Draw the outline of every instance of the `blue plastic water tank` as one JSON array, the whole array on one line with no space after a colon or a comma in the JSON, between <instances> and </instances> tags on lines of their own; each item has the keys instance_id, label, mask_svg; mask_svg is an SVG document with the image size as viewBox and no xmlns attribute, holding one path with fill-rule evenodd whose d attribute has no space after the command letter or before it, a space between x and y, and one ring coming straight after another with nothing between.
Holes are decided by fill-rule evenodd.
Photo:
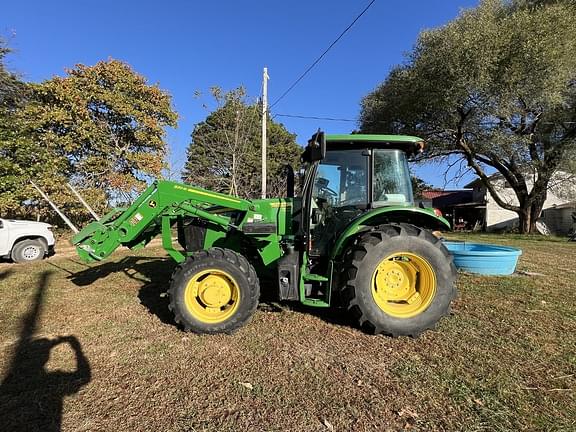
<instances>
[{"instance_id":1,"label":"blue plastic water tank","mask_svg":"<svg viewBox=\"0 0 576 432\"><path fill-rule=\"evenodd\" d=\"M445 241L444 244L453 256L456 267L468 272L486 275L511 275L515 270L519 257L523 252L518 248L489 244L449 241Z\"/></svg>"}]
</instances>

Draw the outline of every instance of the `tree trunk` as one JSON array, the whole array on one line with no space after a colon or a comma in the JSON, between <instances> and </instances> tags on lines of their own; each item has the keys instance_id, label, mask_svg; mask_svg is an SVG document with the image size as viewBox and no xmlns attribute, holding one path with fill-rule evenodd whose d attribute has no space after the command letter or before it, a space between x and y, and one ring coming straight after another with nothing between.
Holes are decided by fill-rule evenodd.
<instances>
[{"instance_id":1,"label":"tree trunk","mask_svg":"<svg viewBox=\"0 0 576 432\"><path fill-rule=\"evenodd\" d=\"M535 220L533 224L531 217L531 207L522 207L517 211L519 218L519 230L521 234L526 234L531 233L535 226Z\"/></svg>"},{"instance_id":2,"label":"tree trunk","mask_svg":"<svg viewBox=\"0 0 576 432\"><path fill-rule=\"evenodd\" d=\"M536 199L532 204L531 209L531 220L532 222L529 233L536 233L536 221L540 218L546 197L547 193L545 191L544 195Z\"/></svg>"},{"instance_id":3,"label":"tree trunk","mask_svg":"<svg viewBox=\"0 0 576 432\"><path fill-rule=\"evenodd\" d=\"M519 218L519 229L520 233L525 234L531 234L536 232L536 222L541 214L545 199L546 199L546 195L536 199L529 204L524 205L517 211Z\"/></svg>"}]
</instances>

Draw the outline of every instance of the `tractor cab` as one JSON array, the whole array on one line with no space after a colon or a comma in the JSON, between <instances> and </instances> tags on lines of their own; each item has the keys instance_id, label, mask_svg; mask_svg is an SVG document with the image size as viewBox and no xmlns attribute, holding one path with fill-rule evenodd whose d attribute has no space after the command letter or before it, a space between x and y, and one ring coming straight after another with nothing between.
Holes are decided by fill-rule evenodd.
<instances>
[{"instance_id":1,"label":"tractor cab","mask_svg":"<svg viewBox=\"0 0 576 432\"><path fill-rule=\"evenodd\" d=\"M306 168L302 190L302 211L298 213L298 230L305 256L301 270L305 287L304 294L312 302L330 302L323 294L332 292L329 286L334 281L325 281L315 275L334 274L331 267L340 263L343 258L339 255L347 248L358 232L383 224L398 221L424 225L423 220L429 220L431 225L439 223L437 218L415 207L407 158L422 151L424 144L421 138L410 136L388 135L327 135L318 131L310 140L302 156Z\"/></svg>"},{"instance_id":2,"label":"tractor cab","mask_svg":"<svg viewBox=\"0 0 576 432\"><path fill-rule=\"evenodd\" d=\"M423 143L420 138L404 136L366 135L325 135L320 131L310 141L309 146L321 148L319 152L309 151L304 153L304 159L308 155L316 156L316 160L305 160L308 164L309 183L303 192L304 206L308 211L309 256L320 257L326 254L337 235L353 220L369 210L386 206L414 207L413 196L407 160L407 156L423 149Z\"/></svg>"}]
</instances>

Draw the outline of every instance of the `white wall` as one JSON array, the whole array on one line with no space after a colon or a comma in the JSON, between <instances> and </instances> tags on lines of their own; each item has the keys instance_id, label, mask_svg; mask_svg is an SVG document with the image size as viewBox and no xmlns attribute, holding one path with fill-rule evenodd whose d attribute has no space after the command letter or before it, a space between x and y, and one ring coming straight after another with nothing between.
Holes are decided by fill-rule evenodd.
<instances>
[{"instance_id":1,"label":"white wall","mask_svg":"<svg viewBox=\"0 0 576 432\"><path fill-rule=\"evenodd\" d=\"M511 228L518 225L518 216L515 212L501 208L487 190L485 188L486 198L486 227L487 231L497 230L498 229ZM519 204L512 189L503 187L504 183L500 181L495 183L495 187L503 201L509 204L515 205Z\"/></svg>"},{"instance_id":2,"label":"white wall","mask_svg":"<svg viewBox=\"0 0 576 432\"><path fill-rule=\"evenodd\" d=\"M487 231L512 228L518 226L518 218L517 213L502 208L496 203L494 199L485 188L483 188L486 200L486 227ZM562 192L564 192L567 187L576 191L576 186L572 183L563 182L561 186L551 188L548 192L547 198L544 204L543 210L568 202L566 198L557 196L558 190L562 186ZM503 201L513 205L518 205L518 201L512 188L506 187L506 182L502 179L496 179L493 183ZM533 186L529 180L528 187L529 189ZM566 196L566 193L561 194Z\"/></svg>"},{"instance_id":3,"label":"white wall","mask_svg":"<svg viewBox=\"0 0 576 432\"><path fill-rule=\"evenodd\" d=\"M572 212L576 211L576 206L571 208L560 208L562 209L550 208L543 212L543 219L546 224L554 234L559 235L568 235L571 230L573 226L573 222L571 216Z\"/></svg>"}]
</instances>

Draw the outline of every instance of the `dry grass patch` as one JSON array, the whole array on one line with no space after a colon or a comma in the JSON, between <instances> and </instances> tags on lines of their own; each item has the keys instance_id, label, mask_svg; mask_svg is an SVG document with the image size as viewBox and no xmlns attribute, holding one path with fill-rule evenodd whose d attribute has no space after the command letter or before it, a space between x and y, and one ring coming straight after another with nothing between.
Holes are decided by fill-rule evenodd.
<instances>
[{"instance_id":1,"label":"dry grass patch","mask_svg":"<svg viewBox=\"0 0 576 432\"><path fill-rule=\"evenodd\" d=\"M174 325L163 293L173 266L160 248L149 248L133 256L124 251L105 263L87 267L74 258L56 258L34 265L0 265L0 379L0 423L2 430L139 431L149 430L182 431L292 430L296 431L469 430L574 430L576 414L574 395L576 367L576 275L571 267L576 251L576 244L507 237L475 237L470 239L516 245L525 250L518 268L547 276L482 277L462 274L459 279L460 295L449 318L442 321L438 329L417 339L368 336L350 326L339 311L320 311L298 307L278 308L264 304L249 325L233 335L205 336L183 333Z\"/></svg>"}]
</instances>

